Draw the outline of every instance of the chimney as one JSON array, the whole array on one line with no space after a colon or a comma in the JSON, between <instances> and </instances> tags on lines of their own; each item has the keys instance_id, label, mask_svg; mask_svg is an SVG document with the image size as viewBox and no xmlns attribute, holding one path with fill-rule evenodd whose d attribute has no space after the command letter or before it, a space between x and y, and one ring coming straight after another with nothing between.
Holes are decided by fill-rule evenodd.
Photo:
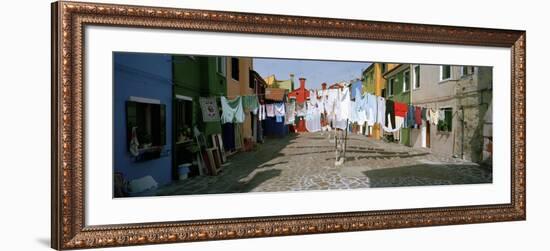
<instances>
[{"instance_id":1,"label":"chimney","mask_svg":"<svg viewBox=\"0 0 550 251\"><path fill-rule=\"evenodd\" d=\"M327 86L328 85L324 82L323 84L322 82L322 90L326 90Z\"/></svg>"},{"instance_id":2,"label":"chimney","mask_svg":"<svg viewBox=\"0 0 550 251\"><path fill-rule=\"evenodd\" d=\"M295 89L294 82L294 76L296 76L292 73L290 73L291 88L291 92L292 91Z\"/></svg>"},{"instance_id":3,"label":"chimney","mask_svg":"<svg viewBox=\"0 0 550 251\"><path fill-rule=\"evenodd\" d=\"M303 78L299 78L300 84L300 88L305 89L305 83L306 79L302 77Z\"/></svg>"}]
</instances>

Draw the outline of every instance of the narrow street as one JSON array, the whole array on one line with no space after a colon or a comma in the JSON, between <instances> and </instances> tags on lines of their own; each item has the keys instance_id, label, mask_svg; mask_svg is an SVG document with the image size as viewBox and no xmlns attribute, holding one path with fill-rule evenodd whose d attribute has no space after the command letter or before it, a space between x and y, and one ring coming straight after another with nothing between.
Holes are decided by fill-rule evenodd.
<instances>
[{"instance_id":1,"label":"narrow street","mask_svg":"<svg viewBox=\"0 0 550 251\"><path fill-rule=\"evenodd\" d=\"M238 153L230 157L222 172L217 176L200 176L176 182L158 189L156 195L233 193L341 189L410 186L492 183L492 174L489 168L484 168L476 164L459 159L436 155L425 149L413 148L394 143L373 140L361 135L349 134L345 161L343 165L335 166L335 158L334 141L328 140L328 134L319 132L289 135L283 138L268 138L265 143L258 145L254 151Z\"/></svg>"}]
</instances>

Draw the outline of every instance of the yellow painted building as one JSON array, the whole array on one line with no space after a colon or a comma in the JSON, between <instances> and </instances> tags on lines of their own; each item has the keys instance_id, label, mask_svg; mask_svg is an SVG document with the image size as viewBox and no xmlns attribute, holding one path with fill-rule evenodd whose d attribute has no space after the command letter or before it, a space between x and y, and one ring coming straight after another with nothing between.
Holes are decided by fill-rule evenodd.
<instances>
[{"instance_id":1,"label":"yellow painted building","mask_svg":"<svg viewBox=\"0 0 550 251\"><path fill-rule=\"evenodd\" d=\"M271 75L265 78L266 83L268 88L279 88L288 90L288 92L292 92L294 89L294 75L292 74L290 74L290 79L286 80L277 80L275 76L276 75Z\"/></svg>"},{"instance_id":2,"label":"yellow painted building","mask_svg":"<svg viewBox=\"0 0 550 251\"><path fill-rule=\"evenodd\" d=\"M254 90L250 86L250 72L253 68L252 58L234 57L226 57L227 77L227 95L230 100L237 96L254 95ZM250 112L245 112L245 121L241 124L235 124L236 135L235 146L238 149L243 147L244 139L248 138L254 141L254 138L252 134L252 118ZM237 130L241 137L238 137Z\"/></svg>"},{"instance_id":3,"label":"yellow painted building","mask_svg":"<svg viewBox=\"0 0 550 251\"><path fill-rule=\"evenodd\" d=\"M386 79L382 76L387 72L400 65L399 64L379 63L372 63L368 68L363 71L363 92L367 92L375 95L385 97L385 94L387 83ZM376 139L380 139L382 134L382 129L378 123L373 126L372 131L372 137Z\"/></svg>"}]
</instances>

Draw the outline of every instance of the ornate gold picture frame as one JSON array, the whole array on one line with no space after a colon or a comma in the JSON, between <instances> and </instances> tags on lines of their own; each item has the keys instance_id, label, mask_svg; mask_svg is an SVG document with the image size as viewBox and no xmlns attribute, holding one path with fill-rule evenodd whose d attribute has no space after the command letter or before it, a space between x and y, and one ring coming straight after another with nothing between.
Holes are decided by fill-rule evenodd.
<instances>
[{"instance_id":1,"label":"ornate gold picture frame","mask_svg":"<svg viewBox=\"0 0 550 251\"><path fill-rule=\"evenodd\" d=\"M525 112L526 98L525 31L369 21L241 13L104 4L68 2L54 2L52 6L52 136L52 186L52 248L61 249L89 248L244 238L400 228L522 220L526 219L525 146L526 116ZM84 28L89 25L142 28L278 35L308 37L460 45L468 45L509 48L511 52L511 178L511 203L499 204L434 208L408 208L396 210L386 210L281 216L235 218L169 222L121 224L113 225L86 225L85 180L85 139L84 123L86 119L84 111L85 101Z\"/></svg>"}]
</instances>

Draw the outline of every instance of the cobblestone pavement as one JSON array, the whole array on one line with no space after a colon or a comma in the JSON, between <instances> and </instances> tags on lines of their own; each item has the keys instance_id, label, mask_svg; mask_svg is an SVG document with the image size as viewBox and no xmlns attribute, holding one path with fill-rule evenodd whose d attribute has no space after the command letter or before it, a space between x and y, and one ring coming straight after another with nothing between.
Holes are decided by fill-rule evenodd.
<instances>
[{"instance_id":1,"label":"cobblestone pavement","mask_svg":"<svg viewBox=\"0 0 550 251\"><path fill-rule=\"evenodd\" d=\"M381 187L439 185L492 183L491 167L482 167L477 164L454 158L435 154L426 149L412 148L395 143L373 140L364 136L352 134L348 135L346 159L343 165L335 166L335 142L328 139L328 133L307 133L291 135L284 138L268 139L253 151L239 153L229 158L228 163L218 176L198 176L157 189L157 195L196 194L285 191L340 189Z\"/></svg>"}]
</instances>

